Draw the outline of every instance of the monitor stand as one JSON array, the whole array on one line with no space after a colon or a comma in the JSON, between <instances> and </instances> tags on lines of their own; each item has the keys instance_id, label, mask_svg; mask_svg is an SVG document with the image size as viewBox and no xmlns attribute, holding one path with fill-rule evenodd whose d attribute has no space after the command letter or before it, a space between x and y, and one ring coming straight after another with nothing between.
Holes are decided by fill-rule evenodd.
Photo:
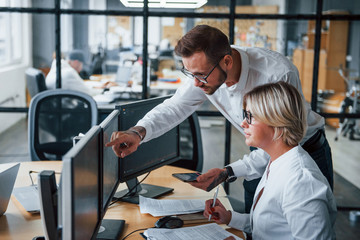
<instances>
[{"instance_id":1,"label":"monitor stand","mask_svg":"<svg viewBox=\"0 0 360 240\"><path fill-rule=\"evenodd\" d=\"M119 220L107 219L103 219L97 235L96 240L115 240L119 239L121 234L123 231L125 223L125 220Z\"/></svg>"},{"instance_id":2,"label":"monitor stand","mask_svg":"<svg viewBox=\"0 0 360 240\"><path fill-rule=\"evenodd\" d=\"M137 178L136 178L126 181L126 182L128 189L117 192L113 197L118 198L122 201L137 204L139 204L139 195L149 198L156 198L171 192L175 189L171 188L159 186L147 184L139 184ZM132 191L128 194L126 194L130 191Z\"/></svg>"}]
</instances>

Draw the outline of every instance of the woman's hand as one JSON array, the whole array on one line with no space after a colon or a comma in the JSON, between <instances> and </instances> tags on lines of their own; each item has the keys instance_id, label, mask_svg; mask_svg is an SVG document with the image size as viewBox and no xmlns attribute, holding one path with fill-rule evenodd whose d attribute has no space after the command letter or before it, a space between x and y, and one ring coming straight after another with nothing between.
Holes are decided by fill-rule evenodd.
<instances>
[{"instance_id":1,"label":"woman's hand","mask_svg":"<svg viewBox=\"0 0 360 240\"><path fill-rule=\"evenodd\" d=\"M230 223L231 217L232 216L231 211L226 210L225 208L219 200L217 199L214 207L212 207L213 203L213 199L210 199L205 202L205 209L203 214L207 219L211 213L212 216L211 217L216 223L221 224L226 224L226 225Z\"/></svg>"}]
</instances>

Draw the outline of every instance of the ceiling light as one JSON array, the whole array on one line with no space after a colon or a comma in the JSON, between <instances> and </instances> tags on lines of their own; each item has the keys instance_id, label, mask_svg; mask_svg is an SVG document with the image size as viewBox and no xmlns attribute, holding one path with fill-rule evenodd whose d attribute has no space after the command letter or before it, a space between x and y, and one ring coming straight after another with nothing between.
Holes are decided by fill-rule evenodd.
<instances>
[{"instance_id":1,"label":"ceiling light","mask_svg":"<svg viewBox=\"0 0 360 240\"><path fill-rule=\"evenodd\" d=\"M208 0L148 0L148 7L151 8L199 8L208 2L206 1ZM120 0L121 3L126 7L143 7L144 5L143 0Z\"/></svg>"}]
</instances>

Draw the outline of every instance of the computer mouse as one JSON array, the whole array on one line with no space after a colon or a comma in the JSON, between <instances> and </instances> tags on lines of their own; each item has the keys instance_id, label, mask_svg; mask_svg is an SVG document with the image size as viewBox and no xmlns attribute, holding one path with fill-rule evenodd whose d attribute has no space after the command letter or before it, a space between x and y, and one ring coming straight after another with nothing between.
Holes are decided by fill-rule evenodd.
<instances>
[{"instance_id":1,"label":"computer mouse","mask_svg":"<svg viewBox=\"0 0 360 240\"><path fill-rule=\"evenodd\" d=\"M178 217L174 216L166 216L161 218L155 223L155 227L158 228L168 228L172 229L175 228L179 228L183 226L183 220Z\"/></svg>"}]
</instances>

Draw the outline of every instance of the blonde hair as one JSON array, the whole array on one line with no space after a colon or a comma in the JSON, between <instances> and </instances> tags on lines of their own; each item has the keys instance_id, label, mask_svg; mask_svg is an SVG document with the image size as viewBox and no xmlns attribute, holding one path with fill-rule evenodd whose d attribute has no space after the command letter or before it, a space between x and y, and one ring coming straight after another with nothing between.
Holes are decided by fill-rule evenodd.
<instances>
[{"instance_id":1,"label":"blonde hair","mask_svg":"<svg viewBox=\"0 0 360 240\"><path fill-rule=\"evenodd\" d=\"M274 136L273 140L282 139L285 144L289 146L296 146L301 141L305 134L307 126L306 115L306 111L302 97L295 87L285 82L281 82L271 83L259 86L245 94L243 104L244 109L248 108L256 120L274 128Z\"/></svg>"}]
</instances>

